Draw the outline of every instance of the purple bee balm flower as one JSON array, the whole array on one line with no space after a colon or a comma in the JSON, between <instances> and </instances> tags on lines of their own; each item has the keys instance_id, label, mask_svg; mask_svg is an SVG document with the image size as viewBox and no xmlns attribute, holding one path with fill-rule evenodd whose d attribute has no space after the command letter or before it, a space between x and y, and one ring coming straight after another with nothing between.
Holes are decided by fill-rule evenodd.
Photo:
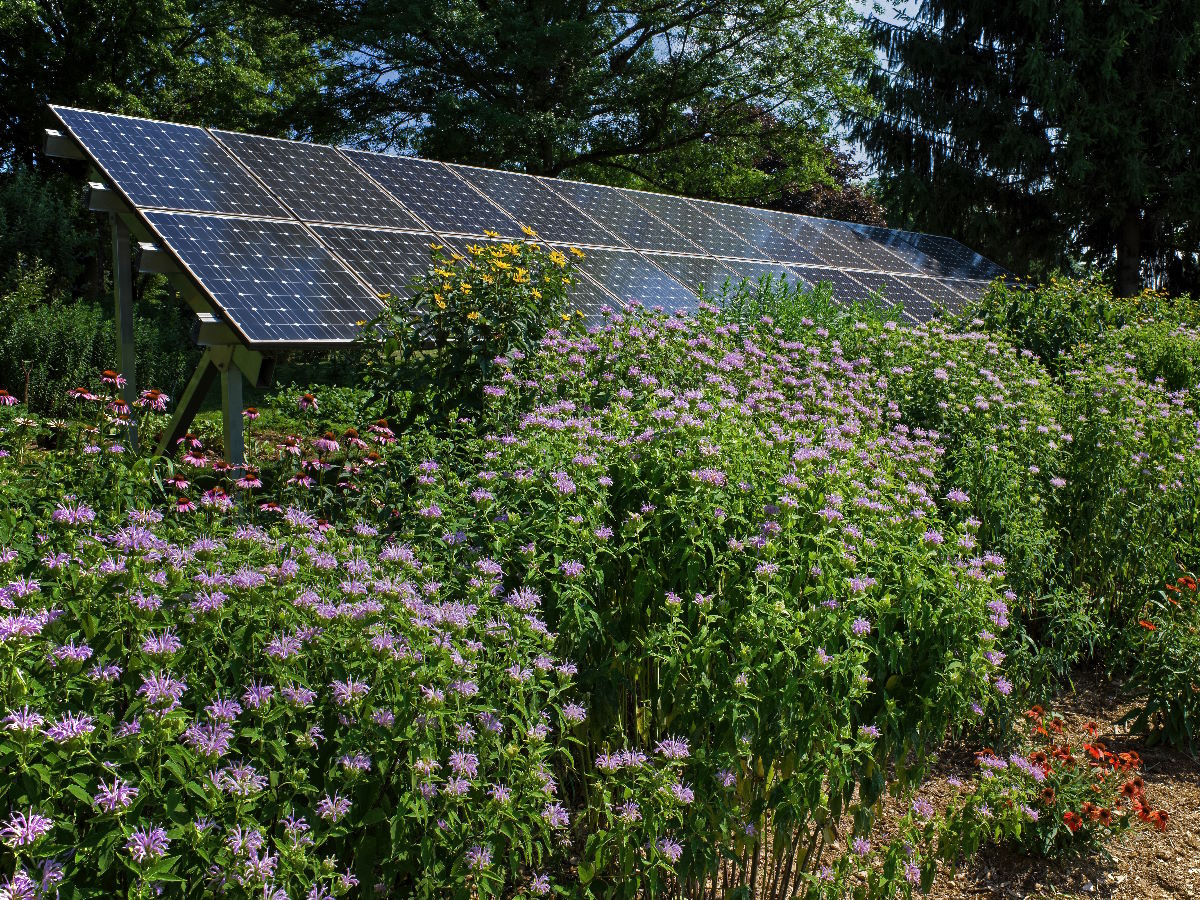
<instances>
[{"instance_id":1,"label":"purple bee balm flower","mask_svg":"<svg viewBox=\"0 0 1200 900\"><path fill-rule=\"evenodd\" d=\"M115 812L129 807L138 794L138 788L118 777L114 777L110 785L101 780L95 797L93 801L93 805L105 812Z\"/></svg>"},{"instance_id":2,"label":"purple bee balm flower","mask_svg":"<svg viewBox=\"0 0 1200 900\"><path fill-rule=\"evenodd\" d=\"M317 812L323 819L335 823L347 815L351 808L351 801L341 797L336 791L333 796L326 794L317 804Z\"/></svg>"},{"instance_id":3,"label":"purple bee balm flower","mask_svg":"<svg viewBox=\"0 0 1200 900\"><path fill-rule=\"evenodd\" d=\"M921 867L911 860L904 863L904 877L909 884L915 885L919 883L921 878Z\"/></svg>"},{"instance_id":4,"label":"purple bee balm flower","mask_svg":"<svg viewBox=\"0 0 1200 900\"><path fill-rule=\"evenodd\" d=\"M153 656L169 656L180 650L183 642L168 628L167 630L160 634L150 633L144 640L142 646L142 653Z\"/></svg>"},{"instance_id":5,"label":"purple bee balm flower","mask_svg":"<svg viewBox=\"0 0 1200 900\"><path fill-rule=\"evenodd\" d=\"M577 577L583 573L585 567L581 562L575 561L566 561L560 565L560 569L567 577L572 578Z\"/></svg>"},{"instance_id":6,"label":"purple bee balm flower","mask_svg":"<svg viewBox=\"0 0 1200 900\"><path fill-rule=\"evenodd\" d=\"M529 891L535 895L542 896L549 894L551 888L548 874L535 874L531 881Z\"/></svg>"},{"instance_id":7,"label":"purple bee balm flower","mask_svg":"<svg viewBox=\"0 0 1200 900\"><path fill-rule=\"evenodd\" d=\"M161 827L153 826L147 829L143 828L136 829L127 841L126 846L135 862L140 863L150 860L162 858L166 854L170 841L165 830Z\"/></svg>"},{"instance_id":8,"label":"purple bee balm flower","mask_svg":"<svg viewBox=\"0 0 1200 900\"><path fill-rule=\"evenodd\" d=\"M946 498L952 502L958 504L965 504L971 501L969 497L963 490L956 488L948 492Z\"/></svg>"},{"instance_id":9,"label":"purple bee balm flower","mask_svg":"<svg viewBox=\"0 0 1200 900\"><path fill-rule=\"evenodd\" d=\"M149 705L156 708L155 713L164 714L178 708L180 699L187 689L186 683L164 672L159 672L142 676L142 686L138 689L137 694L143 696Z\"/></svg>"},{"instance_id":10,"label":"purple bee balm flower","mask_svg":"<svg viewBox=\"0 0 1200 900\"><path fill-rule=\"evenodd\" d=\"M859 617L854 619L852 626L853 633L860 636L869 633L871 630L871 624L867 619Z\"/></svg>"},{"instance_id":11,"label":"purple bee balm flower","mask_svg":"<svg viewBox=\"0 0 1200 900\"><path fill-rule=\"evenodd\" d=\"M1010 695L1013 689L1013 684L1003 677L998 677L994 683L997 691L1004 696Z\"/></svg>"},{"instance_id":12,"label":"purple bee balm flower","mask_svg":"<svg viewBox=\"0 0 1200 900\"><path fill-rule=\"evenodd\" d=\"M656 750L661 755L670 760L682 760L688 758L689 754L689 745L687 739L677 738L666 738L657 745Z\"/></svg>"},{"instance_id":13,"label":"purple bee balm flower","mask_svg":"<svg viewBox=\"0 0 1200 900\"><path fill-rule=\"evenodd\" d=\"M6 715L3 721L6 730L10 731L30 733L38 730L44 721L44 717L40 713L33 711L27 705L21 709L12 711Z\"/></svg>"},{"instance_id":14,"label":"purple bee balm flower","mask_svg":"<svg viewBox=\"0 0 1200 900\"><path fill-rule=\"evenodd\" d=\"M553 828L565 828L569 825L570 819L569 814L560 802L546 803L543 809L542 814L543 819Z\"/></svg>"},{"instance_id":15,"label":"purple bee balm flower","mask_svg":"<svg viewBox=\"0 0 1200 900\"><path fill-rule=\"evenodd\" d=\"M53 826L53 821L47 817L35 812L30 808L27 813L16 811L0 829L0 841L13 848L31 845L49 832Z\"/></svg>"},{"instance_id":16,"label":"purple bee balm flower","mask_svg":"<svg viewBox=\"0 0 1200 900\"><path fill-rule=\"evenodd\" d=\"M465 853L465 859L469 868L478 871L490 865L492 860L492 852L489 847L478 845L474 845Z\"/></svg>"},{"instance_id":17,"label":"purple bee balm flower","mask_svg":"<svg viewBox=\"0 0 1200 900\"><path fill-rule=\"evenodd\" d=\"M583 722L587 716L586 710L581 704L573 703L568 703L562 708L563 716L570 722L576 724Z\"/></svg>"},{"instance_id":18,"label":"purple bee balm flower","mask_svg":"<svg viewBox=\"0 0 1200 900\"><path fill-rule=\"evenodd\" d=\"M867 856L871 851L871 845L870 841L862 837L856 837L852 843L852 848L855 853L860 856Z\"/></svg>"},{"instance_id":19,"label":"purple bee balm flower","mask_svg":"<svg viewBox=\"0 0 1200 900\"><path fill-rule=\"evenodd\" d=\"M473 754L460 751L455 751L450 754L449 763L451 770L457 774L469 778L475 778L478 772L478 757Z\"/></svg>"},{"instance_id":20,"label":"purple bee balm flower","mask_svg":"<svg viewBox=\"0 0 1200 900\"><path fill-rule=\"evenodd\" d=\"M864 725L859 727L859 732L861 736L874 739L881 736L881 731L876 725Z\"/></svg>"},{"instance_id":21,"label":"purple bee balm flower","mask_svg":"<svg viewBox=\"0 0 1200 900\"><path fill-rule=\"evenodd\" d=\"M664 837L657 842L656 847L660 853L673 863L678 862L682 855L683 849L681 844L673 839Z\"/></svg>"},{"instance_id":22,"label":"purple bee balm flower","mask_svg":"<svg viewBox=\"0 0 1200 900\"><path fill-rule=\"evenodd\" d=\"M45 728L43 733L51 740L61 744L89 734L95 730L93 717L85 715L76 715L67 713Z\"/></svg>"},{"instance_id":23,"label":"purple bee balm flower","mask_svg":"<svg viewBox=\"0 0 1200 900\"><path fill-rule=\"evenodd\" d=\"M331 685L335 702L341 706L346 706L366 696L370 689L366 682L360 681L351 676L345 681L333 681Z\"/></svg>"}]
</instances>

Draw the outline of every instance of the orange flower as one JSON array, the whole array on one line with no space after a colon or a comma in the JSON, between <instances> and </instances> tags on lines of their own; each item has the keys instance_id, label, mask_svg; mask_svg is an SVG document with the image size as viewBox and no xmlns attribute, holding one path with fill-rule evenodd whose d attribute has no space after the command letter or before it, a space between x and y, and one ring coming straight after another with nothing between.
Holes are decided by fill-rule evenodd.
<instances>
[{"instance_id":1,"label":"orange flower","mask_svg":"<svg viewBox=\"0 0 1200 900\"><path fill-rule=\"evenodd\" d=\"M1156 627L1153 623L1145 619L1141 619L1138 624L1145 629L1149 631L1155 631Z\"/></svg>"},{"instance_id":2,"label":"orange flower","mask_svg":"<svg viewBox=\"0 0 1200 900\"><path fill-rule=\"evenodd\" d=\"M1099 810L1097 820L1103 827L1110 827L1113 822L1113 818L1111 809L1104 807Z\"/></svg>"},{"instance_id":3,"label":"orange flower","mask_svg":"<svg viewBox=\"0 0 1200 900\"><path fill-rule=\"evenodd\" d=\"M1169 814L1164 810L1156 810L1148 815L1146 820L1155 827L1158 832L1165 832L1169 818Z\"/></svg>"},{"instance_id":4,"label":"orange flower","mask_svg":"<svg viewBox=\"0 0 1200 900\"><path fill-rule=\"evenodd\" d=\"M1090 736L1094 738L1098 730L1098 725L1094 721L1090 721L1084 724L1083 728Z\"/></svg>"},{"instance_id":5,"label":"orange flower","mask_svg":"<svg viewBox=\"0 0 1200 900\"><path fill-rule=\"evenodd\" d=\"M1064 823L1073 835L1083 826L1083 820L1078 814L1072 811L1065 811L1063 817Z\"/></svg>"},{"instance_id":6,"label":"orange flower","mask_svg":"<svg viewBox=\"0 0 1200 900\"><path fill-rule=\"evenodd\" d=\"M1043 788L1039 795L1040 801L1046 806L1051 806L1055 803L1056 797L1056 791L1052 786L1048 786Z\"/></svg>"}]
</instances>

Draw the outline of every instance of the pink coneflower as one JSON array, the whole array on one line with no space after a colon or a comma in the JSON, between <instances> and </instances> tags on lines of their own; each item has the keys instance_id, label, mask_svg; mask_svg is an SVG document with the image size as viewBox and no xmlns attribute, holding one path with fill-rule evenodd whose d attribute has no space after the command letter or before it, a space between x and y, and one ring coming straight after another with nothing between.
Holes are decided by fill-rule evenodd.
<instances>
[{"instance_id":1,"label":"pink coneflower","mask_svg":"<svg viewBox=\"0 0 1200 900\"><path fill-rule=\"evenodd\" d=\"M87 401L96 401L100 399L87 388L83 387L77 387L69 390L67 395L73 399Z\"/></svg>"},{"instance_id":2,"label":"pink coneflower","mask_svg":"<svg viewBox=\"0 0 1200 900\"><path fill-rule=\"evenodd\" d=\"M19 402L16 397L11 394L6 390L0 388L0 406L11 406L15 405Z\"/></svg>"},{"instance_id":3,"label":"pink coneflower","mask_svg":"<svg viewBox=\"0 0 1200 900\"><path fill-rule=\"evenodd\" d=\"M142 392L135 404L141 408L157 411L165 411L170 398L167 394L158 389L150 389Z\"/></svg>"},{"instance_id":4,"label":"pink coneflower","mask_svg":"<svg viewBox=\"0 0 1200 900\"><path fill-rule=\"evenodd\" d=\"M102 372L100 380L104 384L115 387L123 387L126 383L124 377L115 370L107 369Z\"/></svg>"},{"instance_id":5,"label":"pink coneflower","mask_svg":"<svg viewBox=\"0 0 1200 900\"><path fill-rule=\"evenodd\" d=\"M194 512L197 508L194 502L186 496L181 496L176 499L176 511L180 513L189 513Z\"/></svg>"},{"instance_id":6,"label":"pink coneflower","mask_svg":"<svg viewBox=\"0 0 1200 900\"><path fill-rule=\"evenodd\" d=\"M299 411L311 411L316 412L319 408L316 397L310 393L305 393L300 396L297 403Z\"/></svg>"},{"instance_id":7,"label":"pink coneflower","mask_svg":"<svg viewBox=\"0 0 1200 900\"><path fill-rule=\"evenodd\" d=\"M337 441L332 431L328 431L315 441L313 446L319 453L326 454L337 453L340 449L340 445Z\"/></svg>"},{"instance_id":8,"label":"pink coneflower","mask_svg":"<svg viewBox=\"0 0 1200 900\"><path fill-rule=\"evenodd\" d=\"M248 421L255 421L260 418L260 413L256 407L247 407L243 412L244 418Z\"/></svg>"},{"instance_id":9,"label":"pink coneflower","mask_svg":"<svg viewBox=\"0 0 1200 900\"><path fill-rule=\"evenodd\" d=\"M235 483L238 488L245 489L254 489L261 488L263 484L259 476L258 470L253 467L247 467L242 476Z\"/></svg>"}]
</instances>

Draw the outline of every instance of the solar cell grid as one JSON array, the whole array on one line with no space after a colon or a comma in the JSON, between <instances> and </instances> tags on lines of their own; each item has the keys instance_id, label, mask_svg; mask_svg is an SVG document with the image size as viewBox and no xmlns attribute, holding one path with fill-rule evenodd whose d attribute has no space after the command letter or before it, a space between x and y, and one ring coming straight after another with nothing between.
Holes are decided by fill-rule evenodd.
<instances>
[{"instance_id":1,"label":"solar cell grid","mask_svg":"<svg viewBox=\"0 0 1200 900\"><path fill-rule=\"evenodd\" d=\"M959 311L965 303L963 296L953 290L945 280L932 278L912 278L903 280L911 287L928 298L938 308L944 309L953 313Z\"/></svg>"},{"instance_id":2,"label":"solar cell grid","mask_svg":"<svg viewBox=\"0 0 1200 900\"><path fill-rule=\"evenodd\" d=\"M856 273L856 279L861 281L872 293L881 295L882 299L890 305L900 305L909 316L921 322L929 321L934 317L935 309L929 298L915 288L912 283L893 274L875 273Z\"/></svg>"},{"instance_id":3,"label":"solar cell grid","mask_svg":"<svg viewBox=\"0 0 1200 900\"><path fill-rule=\"evenodd\" d=\"M715 220L705 215L687 198L670 195L620 189L625 196L682 234L709 254L722 257L752 258L763 258L763 253L745 240L722 226Z\"/></svg>"},{"instance_id":4,"label":"solar cell grid","mask_svg":"<svg viewBox=\"0 0 1200 900\"><path fill-rule=\"evenodd\" d=\"M861 233L847 223L824 219L812 219L814 224L839 244L847 248L846 255L847 262L838 264L853 268L891 272L916 272L915 267L885 246Z\"/></svg>"},{"instance_id":5,"label":"solar cell grid","mask_svg":"<svg viewBox=\"0 0 1200 900\"><path fill-rule=\"evenodd\" d=\"M690 290L658 268L646 257L634 251L609 249L589 249L578 263L578 268L601 284L621 301L636 300L648 307L661 306L668 310L696 308L696 299Z\"/></svg>"},{"instance_id":6,"label":"solar cell grid","mask_svg":"<svg viewBox=\"0 0 1200 900\"><path fill-rule=\"evenodd\" d=\"M212 299L251 344L347 343L356 336L359 322L370 318L382 308L381 301L364 286L299 223L153 211L145 213L150 226L165 240Z\"/></svg>"},{"instance_id":7,"label":"solar cell grid","mask_svg":"<svg viewBox=\"0 0 1200 900\"><path fill-rule=\"evenodd\" d=\"M425 227L336 149L328 146L222 131L213 131L219 141L255 175L303 221L418 229Z\"/></svg>"},{"instance_id":8,"label":"solar cell grid","mask_svg":"<svg viewBox=\"0 0 1200 900\"><path fill-rule=\"evenodd\" d=\"M90 154L106 177L137 207L284 218L291 218L286 209L235 162L210 134L201 128L59 107L50 107Z\"/></svg>"},{"instance_id":9,"label":"solar cell grid","mask_svg":"<svg viewBox=\"0 0 1200 900\"><path fill-rule=\"evenodd\" d=\"M623 246L623 241L591 220L545 186L532 176L517 173L457 166L449 166L452 170L475 185L519 222L533 229L541 239L551 242L588 245Z\"/></svg>"},{"instance_id":10,"label":"solar cell grid","mask_svg":"<svg viewBox=\"0 0 1200 900\"><path fill-rule=\"evenodd\" d=\"M930 274L938 274L935 262L926 256L911 243L903 238L904 232L881 227L849 223L852 229L875 243L886 246L892 253L905 261L912 269Z\"/></svg>"},{"instance_id":11,"label":"solar cell grid","mask_svg":"<svg viewBox=\"0 0 1200 900\"><path fill-rule=\"evenodd\" d=\"M865 299L869 293L865 286L849 274L839 269L824 267L792 266L792 270L809 286L814 286L820 282L830 282L833 299L840 303L846 304Z\"/></svg>"},{"instance_id":12,"label":"solar cell grid","mask_svg":"<svg viewBox=\"0 0 1200 900\"><path fill-rule=\"evenodd\" d=\"M945 283L952 289L963 296L968 301L972 301L977 300L983 296L989 286L990 281L950 278L952 279L945 279Z\"/></svg>"},{"instance_id":13,"label":"solar cell grid","mask_svg":"<svg viewBox=\"0 0 1200 900\"><path fill-rule=\"evenodd\" d=\"M701 211L735 233L758 250L756 256L773 260L806 264L817 263L822 261L805 247L771 226L751 208L708 201L692 200L693 204Z\"/></svg>"},{"instance_id":14,"label":"solar cell grid","mask_svg":"<svg viewBox=\"0 0 1200 900\"><path fill-rule=\"evenodd\" d=\"M767 277L772 277L775 281L784 280L794 283L796 279L795 273L781 263L755 260L728 260L724 263L735 272L739 279L748 279L754 281Z\"/></svg>"},{"instance_id":15,"label":"solar cell grid","mask_svg":"<svg viewBox=\"0 0 1200 900\"><path fill-rule=\"evenodd\" d=\"M801 248L802 252L798 258L786 261L794 264L825 266L847 264L851 261L858 262L858 258L823 229L818 226L818 221L806 216L770 210L754 209L754 214L765 222L773 229L783 234L795 245Z\"/></svg>"},{"instance_id":16,"label":"solar cell grid","mask_svg":"<svg viewBox=\"0 0 1200 900\"><path fill-rule=\"evenodd\" d=\"M483 231L493 231L505 238L522 237L520 226L515 220L442 163L409 157L400 157L362 151L348 150L347 155L361 168L415 213L432 229L443 234L483 235Z\"/></svg>"},{"instance_id":17,"label":"solar cell grid","mask_svg":"<svg viewBox=\"0 0 1200 900\"><path fill-rule=\"evenodd\" d=\"M436 235L428 233L393 232L365 228L330 226L316 226L314 229L320 240L333 250L379 294L390 294L399 298L412 296L414 280L426 274L431 264L431 243L437 243Z\"/></svg>"},{"instance_id":18,"label":"solar cell grid","mask_svg":"<svg viewBox=\"0 0 1200 900\"><path fill-rule=\"evenodd\" d=\"M554 192L566 198L630 246L640 249L660 250L678 253L703 253L702 249L655 217L629 198L627 193L615 188L559 179L544 179L542 183Z\"/></svg>"},{"instance_id":19,"label":"solar cell grid","mask_svg":"<svg viewBox=\"0 0 1200 900\"><path fill-rule=\"evenodd\" d=\"M737 274L720 261L707 257L657 254L652 257L654 264L663 269L677 281L693 292L703 284L705 295L719 294L727 281L735 284L739 279Z\"/></svg>"}]
</instances>

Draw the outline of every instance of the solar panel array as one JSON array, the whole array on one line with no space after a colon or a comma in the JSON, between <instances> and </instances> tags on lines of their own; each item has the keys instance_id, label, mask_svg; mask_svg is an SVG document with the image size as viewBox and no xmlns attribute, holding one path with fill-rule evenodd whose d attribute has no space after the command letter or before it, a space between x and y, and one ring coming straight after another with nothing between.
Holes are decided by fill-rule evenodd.
<instances>
[{"instance_id":1,"label":"solar panel array","mask_svg":"<svg viewBox=\"0 0 1200 900\"><path fill-rule=\"evenodd\" d=\"M533 229L547 246L584 248L571 300L588 315L630 299L671 309L696 309L698 291L717 293L725 283L771 275L808 285L829 281L837 301L863 300L875 291L909 322L928 321L941 309L955 310L1006 271L949 238L679 197L167 123L62 107L51 109L105 177L247 343L257 347L347 344L382 307L381 295L405 296L430 264L430 244L459 248L490 233L507 239L522 238L522 226Z\"/></svg>"}]
</instances>

